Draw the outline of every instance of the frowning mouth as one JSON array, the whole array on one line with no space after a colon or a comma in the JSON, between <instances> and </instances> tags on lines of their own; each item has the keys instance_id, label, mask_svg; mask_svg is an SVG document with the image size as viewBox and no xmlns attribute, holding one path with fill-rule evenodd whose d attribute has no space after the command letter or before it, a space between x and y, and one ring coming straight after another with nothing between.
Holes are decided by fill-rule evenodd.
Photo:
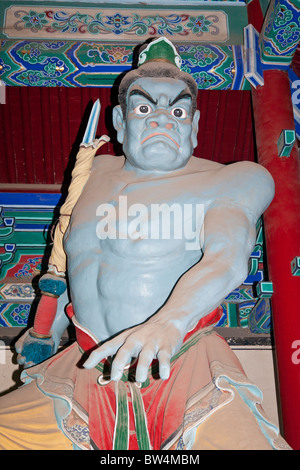
<instances>
[{"instance_id":1,"label":"frowning mouth","mask_svg":"<svg viewBox=\"0 0 300 470\"><path fill-rule=\"evenodd\" d=\"M146 137L142 140L141 144L143 144L148 140L153 137L158 136L164 136L170 139L177 147L178 148L180 147L178 143L172 137L166 133L155 132Z\"/></svg>"}]
</instances>

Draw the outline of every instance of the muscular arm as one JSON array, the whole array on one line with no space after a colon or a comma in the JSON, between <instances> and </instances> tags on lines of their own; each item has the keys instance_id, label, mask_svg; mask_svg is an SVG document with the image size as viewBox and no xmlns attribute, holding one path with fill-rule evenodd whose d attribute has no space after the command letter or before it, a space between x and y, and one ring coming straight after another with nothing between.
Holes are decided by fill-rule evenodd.
<instances>
[{"instance_id":1,"label":"muscular arm","mask_svg":"<svg viewBox=\"0 0 300 470\"><path fill-rule=\"evenodd\" d=\"M207 211L204 222L204 242L202 259L181 277L176 284L168 300L161 309L144 323L122 333L93 352L85 364L87 368L94 366L105 357L116 354L112 367L111 379L119 380L125 365L129 363L132 357L139 357L135 380L142 382L146 380L148 368L154 358L159 360L161 378L168 378L170 371L170 359L180 348L185 334L196 325L199 320L219 305L226 296L243 282L248 272L248 260L255 242L257 219L272 200L274 188L272 180L264 170L250 164L242 168L249 170L247 175L235 173L239 168L221 175L224 181L224 196L216 198ZM232 186L231 197L227 195L229 184L228 177ZM254 185L259 185L256 192Z\"/></svg>"},{"instance_id":2,"label":"muscular arm","mask_svg":"<svg viewBox=\"0 0 300 470\"><path fill-rule=\"evenodd\" d=\"M274 194L274 184L272 178L266 170L255 164L244 162L224 168L217 177L223 181L223 196L221 195L212 203L207 212L204 221L204 234L203 257L200 262L193 267L178 281L166 306L164 314L179 328L186 332L194 326L198 320L218 306L227 295L244 281L248 273L248 261L254 246L256 238L256 223L258 219L271 202Z\"/></svg>"},{"instance_id":3,"label":"muscular arm","mask_svg":"<svg viewBox=\"0 0 300 470\"><path fill-rule=\"evenodd\" d=\"M255 224L245 212L243 208L227 203L219 204L208 211L204 221L204 237L203 256L200 262L195 265L179 279L165 307L157 314L158 318L161 314L185 334L197 324L198 320L218 306L227 295L244 281L248 273L248 260L254 247L256 236Z\"/></svg>"}]
</instances>

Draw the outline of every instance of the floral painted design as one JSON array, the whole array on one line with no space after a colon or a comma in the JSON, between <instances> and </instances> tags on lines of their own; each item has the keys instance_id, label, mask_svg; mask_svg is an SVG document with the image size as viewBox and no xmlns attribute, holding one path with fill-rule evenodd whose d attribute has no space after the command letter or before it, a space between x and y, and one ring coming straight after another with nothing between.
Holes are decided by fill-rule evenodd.
<instances>
[{"instance_id":1,"label":"floral painted design","mask_svg":"<svg viewBox=\"0 0 300 470\"><path fill-rule=\"evenodd\" d=\"M0 284L0 298L3 299L9 299L19 298L17 299L24 298L30 299L34 298L35 294L33 287L29 284L4 284L2 288Z\"/></svg>"},{"instance_id":2,"label":"floral painted design","mask_svg":"<svg viewBox=\"0 0 300 470\"><path fill-rule=\"evenodd\" d=\"M111 62L109 63L114 63L123 64L128 63L131 58L132 60L132 53L127 52L129 51L124 47L119 46L115 46L105 50L107 59L105 60ZM101 54L101 57L104 58L104 54Z\"/></svg>"},{"instance_id":3,"label":"floral painted design","mask_svg":"<svg viewBox=\"0 0 300 470\"><path fill-rule=\"evenodd\" d=\"M23 28L30 29L35 33L41 30L48 35L53 33L84 34L88 33L94 35L105 34L113 34L117 36L126 35L146 36L165 35L173 36L177 34L181 36L187 36L193 34L201 36L205 33L216 35L220 34L220 29L216 25L220 19L217 14L211 15L200 14L196 16L191 16L178 12L170 14L163 14L143 15L133 12L130 13L119 11L113 14L105 14L105 10L87 13L83 10L82 12L67 9L58 11L53 8L52 10L46 10L42 12L31 10L27 13L23 10L19 10L15 11L14 16L20 19L14 24L14 28L19 31ZM225 15L221 11L220 16Z\"/></svg>"},{"instance_id":4,"label":"floral painted design","mask_svg":"<svg viewBox=\"0 0 300 470\"><path fill-rule=\"evenodd\" d=\"M25 28L30 28L33 30L41 30L45 25L49 23L49 22L46 18L46 14L44 13L38 13L32 10L30 10L28 14L22 17L22 20L25 24L24 25Z\"/></svg>"},{"instance_id":5,"label":"floral painted design","mask_svg":"<svg viewBox=\"0 0 300 470\"><path fill-rule=\"evenodd\" d=\"M194 34L199 34L199 33L203 34L205 32L209 32L209 28L212 24L212 21L208 20L204 15L199 15L196 17L190 17L188 22L186 25L186 27L191 29Z\"/></svg>"},{"instance_id":6,"label":"floral painted design","mask_svg":"<svg viewBox=\"0 0 300 470\"><path fill-rule=\"evenodd\" d=\"M112 32L115 34L121 34L125 31L123 26L127 27L126 26L130 25L129 16L124 16L119 13L114 14L116 15L111 16L107 16L108 21L104 21L104 24L106 24L112 27Z\"/></svg>"}]
</instances>

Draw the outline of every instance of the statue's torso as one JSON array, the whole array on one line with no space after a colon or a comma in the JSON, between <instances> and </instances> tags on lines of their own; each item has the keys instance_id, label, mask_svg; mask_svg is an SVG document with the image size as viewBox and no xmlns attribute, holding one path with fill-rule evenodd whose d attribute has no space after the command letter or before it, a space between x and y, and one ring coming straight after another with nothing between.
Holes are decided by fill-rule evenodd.
<instances>
[{"instance_id":1,"label":"statue's torso","mask_svg":"<svg viewBox=\"0 0 300 470\"><path fill-rule=\"evenodd\" d=\"M196 229L196 214L198 218L198 228L202 221L203 212L213 200L210 189L215 173L223 166L206 160L200 168L199 161L193 159L185 169L173 173L150 178L124 170L122 157L100 156L96 158L92 173L73 212L69 230L65 238L72 303L78 321L87 328L101 341L124 329L142 322L155 313L167 299L178 278L200 259L202 252L191 231ZM164 220L171 221L166 225L162 225L162 219L157 219L157 208L162 204L166 204L164 211L173 207L175 220L169 217L172 211L164 213ZM179 233L184 219L187 233ZM188 210L192 210L193 222L184 218L190 214ZM109 220L107 211L111 211ZM219 191L215 188L214 195Z\"/></svg>"}]
</instances>

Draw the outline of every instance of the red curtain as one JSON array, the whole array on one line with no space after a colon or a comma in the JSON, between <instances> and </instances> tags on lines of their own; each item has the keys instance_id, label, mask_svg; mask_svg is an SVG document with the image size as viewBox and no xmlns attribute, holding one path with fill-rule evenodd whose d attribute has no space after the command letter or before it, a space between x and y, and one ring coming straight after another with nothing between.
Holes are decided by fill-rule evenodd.
<instances>
[{"instance_id":1,"label":"red curtain","mask_svg":"<svg viewBox=\"0 0 300 470\"><path fill-rule=\"evenodd\" d=\"M99 97L102 108L97 135L108 134L112 140L101 148L101 153L120 154L122 151L115 138L115 134L111 122L111 109L116 103L116 90L111 88L59 88L25 87L6 87L6 104L0 106L0 136L1 142L0 165L0 183L33 184L68 184L78 147L82 139L92 103ZM204 91L200 90L198 98L198 104L201 114L198 142L194 155L223 163L228 163L241 160L254 160L254 142L250 91Z\"/></svg>"}]
</instances>

